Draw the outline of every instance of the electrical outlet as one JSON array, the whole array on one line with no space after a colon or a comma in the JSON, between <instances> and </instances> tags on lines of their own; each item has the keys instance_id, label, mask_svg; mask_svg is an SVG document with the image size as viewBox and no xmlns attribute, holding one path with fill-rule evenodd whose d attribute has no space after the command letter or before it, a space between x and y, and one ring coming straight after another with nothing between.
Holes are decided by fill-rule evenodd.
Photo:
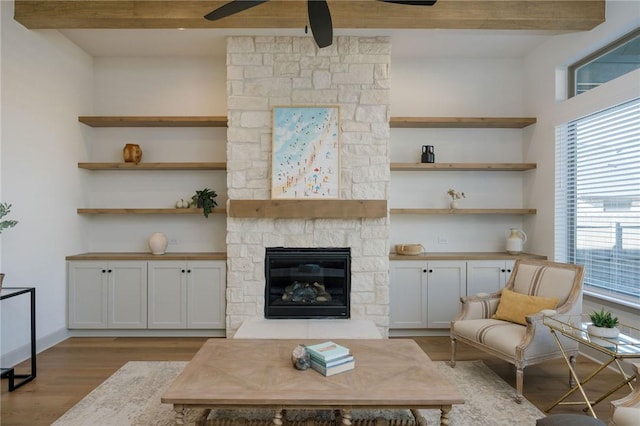
<instances>
[{"instance_id":1,"label":"electrical outlet","mask_svg":"<svg viewBox=\"0 0 640 426\"><path fill-rule=\"evenodd\" d=\"M173 238L168 240L168 245L177 245L178 243L177 239Z\"/></svg>"},{"instance_id":2,"label":"electrical outlet","mask_svg":"<svg viewBox=\"0 0 640 426\"><path fill-rule=\"evenodd\" d=\"M438 239L438 244L448 244L448 239L447 237L439 236Z\"/></svg>"}]
</instances>

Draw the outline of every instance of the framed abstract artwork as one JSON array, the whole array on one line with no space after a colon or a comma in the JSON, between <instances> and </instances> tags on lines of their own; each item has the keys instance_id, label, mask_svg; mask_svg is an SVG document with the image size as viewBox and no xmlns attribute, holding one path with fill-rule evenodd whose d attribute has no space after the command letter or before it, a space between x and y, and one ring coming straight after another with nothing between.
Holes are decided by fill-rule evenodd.
<instances>
[{"instance_id":1,"label":"framed abstract artwork","mask_svg":"<svg viewBox=\"0 0 640 426\"><path fill-rule=\"evenodd\" d=\"M271 199L338 199L340 195L340 149L339 126L339 106L323 106L319 107L273 107L272 162Z\"/></svg>"}]
</instances>

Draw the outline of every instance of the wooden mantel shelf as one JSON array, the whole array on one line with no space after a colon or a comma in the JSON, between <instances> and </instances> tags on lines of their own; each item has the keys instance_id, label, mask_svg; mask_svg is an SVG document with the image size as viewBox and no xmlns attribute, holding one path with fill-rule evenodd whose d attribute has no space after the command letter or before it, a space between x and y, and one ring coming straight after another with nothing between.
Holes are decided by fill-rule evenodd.
<instances>
[{"instance_id":1,"label":"wooden mantel shelf","mask_svg":"<svg viewBox=\"0 0 640 426\"><path fill-rule=\"evenodd\" d=\"M387 216L387 200L382 200L230 200L228 207L228 216L239 218L355 218L379 218Z\"/></svg>"}]
</instances>

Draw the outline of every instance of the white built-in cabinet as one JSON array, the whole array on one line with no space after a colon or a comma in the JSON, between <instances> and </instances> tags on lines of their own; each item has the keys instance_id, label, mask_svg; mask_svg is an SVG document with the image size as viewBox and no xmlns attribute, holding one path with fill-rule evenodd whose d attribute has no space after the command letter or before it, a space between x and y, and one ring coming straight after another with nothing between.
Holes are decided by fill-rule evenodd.
<instances>
[{"instance_id":1,"label":"white built-in cabinet","mask_svg":"<svg viewBox=\"0 0 640 426\"><path fill-rule=\"evenodd\" d=\"M460 297L466 294L466 262L462 261L391 261L390 266L390 328L407 329L438 328L448 328L460 309Z\"/></svg>"},{"instance_id":2,"label":"white built-in cabinet","mask_svg":"<svg viewBox=\"0 0 640 426\"><path fill-rule=\"evenodd\" d=\"M97 329L143 329L147 327L147 263L136 261L89 262L68 262L68 322L69 328Z\"/></svg>"},{"instance_id":3,"label":"white built-in cabinet","mask_svg":"<svg viewBox=\"0 0 640 426\"><path fill-rule=\"evenodd\" d=\"M224 294L226 282L225 263L210 261L193 261L189 262L177 261L151 261L149 265L148 305L149 315L148 328L168 329L203 328L207 329L224 328Z\"/></svg>"},{"instance_id":4,"label":"white built-in cabinet","mask_svg":"<svg viewBox=\"0 0 640 426\"><path fill-rule=\"evenodd\" d=\"M475 260L471 261L467 261L467 295L475 295L479 293L493 293L504 287L511 274L515 261L511 260Z\"/></svg>"},{"instance_id":5,"label":"white built-in cabinet","mask_svg":"<svg viewBox=\"0 0 640 426\"><path fill-rule=\"evenodd\" d=\"M68 329L225 329L225 306L226 262L221 260L201 261L68 261Z\"/></svg>"},{"instance_id":6,"label":"white built-in cabinet","mask_svg":"<svg viewBox=\"0 0 640 426\"><path fill-rule=\"evenodd\" d=\"M424 259L390 261L390 329L445 329L450 327L450 321L456 317L460 310L460 297L475 295L482 292L492 294L505 286L510 276L515 262L515 258L503 259L432 260ZM452 254L451 256L460 259L459 255ZM535 258L544 258L541 256L529 255ZM441 253L440 258L445 257Z\"/></svg>"}]
</instances>

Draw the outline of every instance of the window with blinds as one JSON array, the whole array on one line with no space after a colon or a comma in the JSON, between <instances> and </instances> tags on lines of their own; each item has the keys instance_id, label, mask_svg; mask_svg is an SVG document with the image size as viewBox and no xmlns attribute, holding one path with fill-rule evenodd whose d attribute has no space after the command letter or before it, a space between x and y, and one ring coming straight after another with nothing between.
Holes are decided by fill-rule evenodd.
<instances>
[{"instance_id":1,"label":"window with blinds","mask_svg":"<svg viewBox=\"0 0 640 426\"><path fill-rule=\"evenodd\" d=\"M584 58L568 67L569 89L569 98L592 89L616 78L640 68L640 29L637 29L632 32Z\"/></svg>"},{"instance_id":2,"label":"window with blinds","mask_svg":"<svg viewBox=\"0 0 640 426\"><path fill-rule=\"evenodd\" d=\"M640 98L564 124L556 128L555 249L557 261L580 264L585 266L584 291L600 297L635 306L640 306Z\"/></svg>"}]
</instances>

